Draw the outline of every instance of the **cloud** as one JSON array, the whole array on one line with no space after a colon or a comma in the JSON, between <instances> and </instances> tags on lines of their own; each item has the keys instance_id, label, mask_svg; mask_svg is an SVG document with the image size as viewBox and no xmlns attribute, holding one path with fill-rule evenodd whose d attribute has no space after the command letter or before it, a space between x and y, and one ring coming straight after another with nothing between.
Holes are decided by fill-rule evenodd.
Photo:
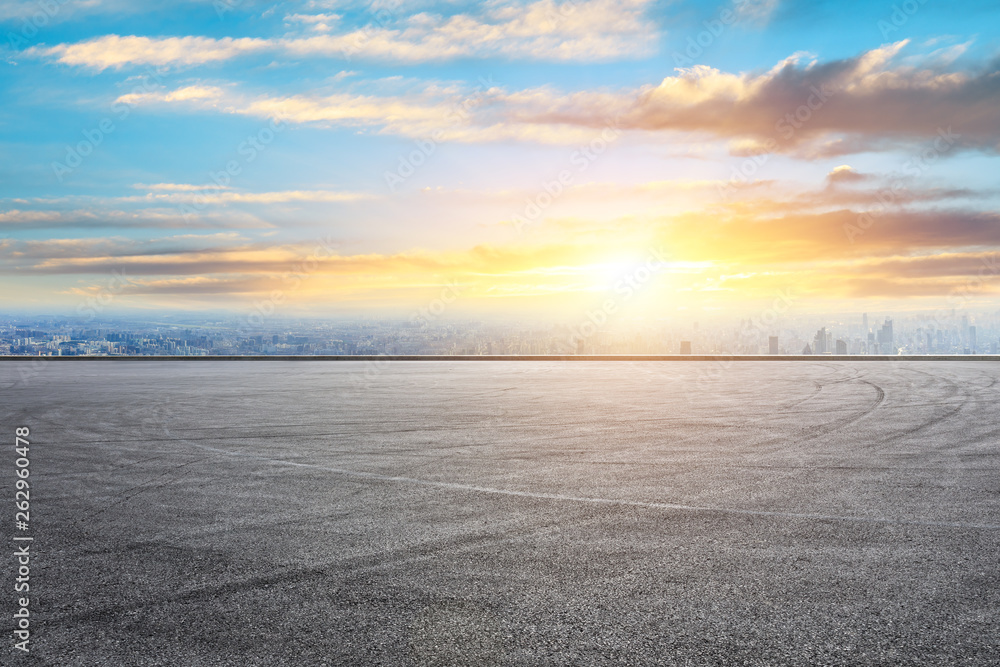
<instances>
[{"instance_id":1,"label":"cloud","mask_svg":"<svg viewBox=\"0 0 1000 667\"><path fill-rule=\"evenodd\" d=\"M0 253L0 272L22 275L77 276L80 283L74 290L88 290L87 281L119 270L131 279L121 296L202 294L251 298L285 289L288 299L325 303L363 298L403 302L413 293L452 279L463 285L463 299L529 298L594 299L610 288L618 274L609 259L607 244L568 243L533 246L475 246L463 250L357 254L315 253L315 242L280 243L248 242L243 238L211 235L204 238L183 235L142 243L126 239L56 240L16 246L17 252ZM818 216L789 225L789 220L775 221L774 229L747 229L744 235L730 225L705 231L716 239L709 259L687 259L651 286L652 293L715 303L769 294L794 282L797 292L822 298L929 297L945 295L974 286L976 291L996 292L1000 264L993 249L944 253L933 250L873 257L850 256L839 242L839 252L769 255L756 253L766 244L790 243L772 234L793 231L792 245L806 247L820 236L815 234ZM662 232L672 251L693 258L688 231L673 226ZM747 253L727 253L729 244L745 246L751 231L760 244ZM720 248L719 231L729 234Z\"/></svg>"},{"instance_id":2,"label":"cloud","mask_svg":"<svg viewBox=\"0 0 1000 667\"><path fill-rule=\"evenodd\" d=\"M248 38L233 39L228 37L219 39L192 36L180 37L153 38L138 36L108 35L73 44L62 44L51 47L33 47L25 52L29 55L53 59L62 64L91 68L100 71L110 68L119 69L127 65L145 65L158 66L179 65L188 66L228 60L240 56L268 49L271 45L267 40Z\"/></svg>"},{"instance_id":3,"label":"cloud","mask_svg":"<svg viewBox=\"0 0 1000 667\"><path fill-rule=\"evenodd\" d=\"M734 0L737 7L736 13L741 18L750 20L759 23L766 23L777 9L780 3L779 0Z\"/></svg>"},{"instance_id":4,"label":"cloud","mask_svg":"<svg viewBox=\"0 0 1000 667\"><path fill-rule=\"evenodd\" d=\"M422 93L387 96L340 93L323 96L292 95L288 96L244 95L217 87L199 85L188 86L171 91L162 90L130 93L115 100L132 106L151 105L181 105L186 108L272 119L299 124L313 124L327 127L342 126L360 128L374 128L380 133L424 139L432 137L437 141L480 142L519 140L555 144L587 142L595 138L595 132L587 127L513 122L505 119L507 97L500 88L481 85L465 92L428 85Z\"/></svg>"},{"instance_id":5,"label":"cloud","mask_svg":"<svg viewBox=\"0 0 1000 667\"><path fill-rule=\"evenodd\" d=\"M671 132L699 133L721 139L750 141L761 152L797 153L809 158L899 147L900 143L936 139L942 133L950 133L959 147L974 147L996 152L1000 143L1000 62L994 62L976 71L953 71L930 64L921 68L893 64L896 56L906 45L905 41L868 51L856 57L824 63L802 62L800 55L785 59L767 72L733 74L705 66L687 68L653 86L614 95L592 92L558 96L545 91L508 100L521 122L597 127L616 116L622 128L656 133Z\"/></svg>"},{"instance_id":6,"label":"cloud","mask_svg":"<svg viewBox=\"0 0 1000 667\"><path fill-rule=\"evenodd\" d=\"M692 261L720 259L741 264L778 264L882 257L900 254L905 251L915 254L983 248L1000 245L1000 215L992 212L956 208L918 211L904 210L886 211L869 221L861 221L862 211L846 209L814 212L809 211L789 212L767 217L760 210L712 216L692 212L672 219L665 227L674 246L683 249L684 256Z\"/></svg>"},{"instance_id":7,"label":"cloud","mask_svg":"<svg viewBox=\"0 0 1000 667\"><path fill-rule=\"evenodd\" d=\"M801 55L785 59L766 72L733 74L702 66L685 69L655 85L629 90L594 90L563 93L547 87L508 91L494 84L461 94L456 88L429 84L425 92L394 95L369 95L341 92L330 95L248 95L215 86L195 84L168 91L137 92L118 99L129 104L180 104L227 113L284 119L290 122L377 128L382 133L416 137L434 136L443 141L479 142L509 140L570 144L589 140L611 123L617 129L680 141L729 140L731 154L743 156L785 152L808 160L861 152L911 149L921 142L933 143L938 157L946 151L974 148L994 152L1000 147L1000 61L978 71L956 71L893 65L905 41L863 53L857 57L825 63L801 63Z\"/></svg>"},{"instance_id":8,"label":"cloud","mask_svg":"<svg viewBox=\"0 0 1000 667\"><path fill-rule=\"evenodd\" d=\"M906 257L894 257L863 262L857 265L869 276L898 280L905 280L937 278L966 278L990 273L995 276L1000 273L1000 260L994 250L980 252L964 253L942 253L928 256Z\"/></svg>"},{"instance_id":9,"label":"cloud","mask_svg":"<svg viewBox=\"0 0 1000 667\"><path fill-rule=\"evenodd\" d=\"M115 209L105 204L92 207L63 210L48 209L26 210L13 209L0 213L0 230L73 228L86 229L113 228L143 229L158 228L234 228L243 229L266 228L272 226L253 214L244 211L222 210L224 211L208 210L200 212L195 216L184 216L177 207L165 208L151 207L138 210L127 210ZM136 197L129 201L142 201Z\"/></svg>"},{"instance_id":10,"label":"cloud","mask_svg":"<svg viewBox=\"0 0 1000 667\"><path fill-rule=\"evenodd\" d=\"M769 294L794 282L799 292L821 298L895 297L914 298L946 295L979 275L1000 242L1000 218L994 213L961 209L899 210L879 215L854 244L844 234L845 225L858 224L858 210L810 211L807 204L795 211L796 196L785 202L769 202L787 209L769 211L767 199L748 209L714 206L667 216L629 219L552 219L545 222L561 233L528 235L507 243L446 250L415 249L380 253L343 253L334 244L317 254L317 242L285 240L227 232L208 234L181 233L142 240L122 237L5 242L0 253L0 272L13 275L75 276L81 283L72 289L88 289L87 283L116 269L131 277L123 297L149 295L258 297L302 282L299 300L325 303L358 300L403 303L422 286L439 284L446 277L467 286L463 298L475 300L570 298L579 304L604 292L621 258L644 256L651 247L668 249L669 257L684 259L653 291L662 302L721 303ZM670 197L688 192L696 195L714 187L711 181L691 181L634 184L594 183L572 188L567 197ZM839 192L820 188L811 195L837 197ZM185 196L191 192L165 190L159 194Z\"/></svg>"},{"instance_id":11,"label":"cloud","mask_svg":"<svg viewBox=\"0 0 1000 667\"><path fill-rule=\"evenodd\" d=\"M47 2L40 0L0 0L0 21L30 20L35 27L44 27L50 23L55 23L69 20L78 19L82 16L108 14L124 15L138 13L149 10L148 6L129 0L54 0ZM157 7L167 11L185 11L176 7L201 2L203 0L158 0Z\"/></svg>"},{"instance_id":12,"label":"cloud","mask_svg":"<svg viewBox=\"0 0 1000 667\"><path fill-rule=\"evenodd\" d=\"M341 15L320 13L318 14L289 14L284 17L285 23L292 24L298 23L305 24L311 30L317 32L329 32L336 23L341 19Z\"/></svg>"},{"instance_id":13,"label":"cloud","mask_svg":"<svg viewBox=\"0 0 1000 667\"><path fill-rule=\"evenodd\" d=\"M227 204L236 203L271 204L293 202L347 202L368 199L372 196L365 193L323 190L297 190L266 192L242 192L219 189L212 184L207 184L198 191L186 190L178 192L153 192L143 196L130 196L109 198L113 202L188 203L195 202L199 204Z\"/></svg>"},{"instance_id":14,"label":"cloud","mask_svg":"<svg viewBox=\"0 0 1000 667\"><path fill-rule=\"evenodd\" d=\"M270 39L190 36L178 37L154 37L108 35L78 43L27 49L26 54L55 60L64 64L101 70L129 65L190 66L219 62L263 51L280 53L293 58L312 57L355 58L407 62L439 61L465 57L498 57L560 61L597 61L651 54L657 34L653 24L642 15L649 0L594 0L572 1L539 0L525 5L488 5L480 15L460 14L446 16L424 13L400 17L384 8L373 12L374 23L363 28L334 34L332 25L339 17L331 14L295 14L285 17L288 22L310 26L308 31L326 34Z\"/></svg>"},{"instance_id":15,"label":"cloud","mask_svg":"<svg viewBox=\"0 0 1000 667\"><path fill-rule=\"evenodd\" d=\"M60 215L56 212L33 210L24 210L12 209L4 212L0 212L0 223L28 223L44 221L48 219L53 215Z\"/></svg>"},{"instance_id":16,"label":"cloud","mask_svg":"<svg viewBox=\"0 0 1000 667\"><path fill-rule=\"evenodd\" d=\"M179 234L144 240L132 239L121 236L97 238L50 238L46 239L10 240L0 254L0 258L47 263L54 261L70 261L85 264L99 258L137 257L185 253L226 252L240 247L249 248L248 237L234 231L203 234Z\"/></svg>"},{"instance_id":17,"label":"cloud","mask_svg":"<svg viewBox=\"0 0 1000 667\"><path fill-rule=\"evenodd\" d=\"M382 26L370 27L339 35L326 35L285 41L283 45L290 54L300 56L318 55L368 58L409 62L445 60L461 57L494 56L562 61L573 60L604 60L650 54L657 32L643 15L647 0L590 0L584 2L540 0L525 5L493 5L481 16L458 14L446 17L422 13L404 19L399 27L385 27L392 24L376 11L375 17Z\"/></svg>"},{"instance_id":18,"label":"cloud","mask_svg":"<svg viewBox=\"0 0 1000 667\"><path fill-rule=\"evenodd\" d=\"M76 228L82 229L115 228L141 229L200 228L256 229L269 228L273 225L259 217L253 206L265 206L295 203L320 203L333 204L357 202L374 198L368 193L331 190L296 190L253 192L238 191L208 183L204 185L162 183L153 185L135 184L132 188L149 190L144 194L107 197L83 195L21 199L18 208L0 209L0 230Z\"/></svg>"},{"instance_id":19,"label":"cloud","mask_svg":"<svg viewBox=\"0 0 1000 667\"><path fill-rule=\"evenodd\" d=\"M150 190L146 195L131 195L110 197L82 195L62 197L42 197L21 201L44 205L71 202L85 202L97 206L110 206L123 203L139 203L156 205L164 203L178 203L189 202L195 199L201 203L219 204L240 203L254 203L261 204L295 202L348 202L369 199L373 196L367 193L335 190L296 190L252 192L238 191L211 183L201 185L187 184L162 183L150 185L136 184L132 188ZM8 211L10 215L32 213L29 211ZM7 219L0 217L0 221Z\"/></svg>"},{"instance_id":20,"label":"cloud","mask_svg":"<svg viewBox=\"0 0 1000 667\"><path fill-rule=\"evenodd\" d=\"M869 178L867 174L861 174L848 165L841 165L831 170L827 175L827 180L831 183L850 183L863 181Z\"/></svg>"},{"instance_id":21,"label":"cloud","mask_svg":"<svg viewBox=\"0 0 1000 667\"><path fill-rule=\"evenodd\" d=\"M162 183L154 184L147 184L137 183L132 185L132 189L154 191L187 192L200 192L205 190L214 188L221 189L230 189L230 187L216 184L199 185L191 184Z\"/></svg>"}]
</instances>

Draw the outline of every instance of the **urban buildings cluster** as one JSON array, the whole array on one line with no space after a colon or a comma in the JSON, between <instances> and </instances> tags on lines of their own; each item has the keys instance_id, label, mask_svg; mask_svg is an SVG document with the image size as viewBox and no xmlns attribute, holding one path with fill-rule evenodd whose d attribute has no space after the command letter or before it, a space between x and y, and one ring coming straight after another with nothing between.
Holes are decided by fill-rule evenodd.
<instances>
[{"instance_id":1,"label":"urban buildings cluster","mask_svg":"<svg viewBox=\"0 0 1000 667\"><path fill-rule=\"evenodd\" d=\"M554 354L733 354L812 355L997 354L1000 341L1000 313L961 314L933 320L918 314L872 318L867 315L802 317L767 328L752 320L699 322L651 321L606 328L555 323L458 320L415 321L398 319L282 320L254 330L235 319L163 317L161 322L120 319L84 322L58 317L0 316L0 355L49 356L181 355L331 355L440 354L481 355Z\"/></svg>"}]
</instances>

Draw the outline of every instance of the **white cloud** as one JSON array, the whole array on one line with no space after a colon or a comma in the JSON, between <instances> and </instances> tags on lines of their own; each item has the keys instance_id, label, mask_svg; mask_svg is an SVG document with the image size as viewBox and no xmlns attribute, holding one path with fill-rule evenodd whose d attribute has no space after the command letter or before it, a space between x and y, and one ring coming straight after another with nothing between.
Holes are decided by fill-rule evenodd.
<instances>
[{"instance_id":1,"label":"white cloud","mask_svg":"<svg viewBox=\"0 0 1000 667\"><path fill-rule=\"evenodd\" d=\"M467 85L423 81L419 92L407 80L372 82L380 94L359 94L355 85L333 94L251 94L234 88L195 83L172 90L138 91L118 98L131 105L181 105L190 108L324 126L336 126L438 141L477 142L513 140L561 144L590 142L609 128L673 140L728 142L733 155L745 156L768 152L792 153L808 159L871 150L887 150L915 140L934 138L952 122L963 147L976 146L992 149L999 144L997 129L997 91L991 71L944 70L934 57L922 67L898 62L906 40L835 62L821 63L795 55L762 72L731 73L704 66L683 69L654 85L618 90L588 90L566 93L545 87L510 92L486 80L473 90Z\"/></svg>"},{"instance_id":2,"label":"white cloud","mask_svg":"<svg viewBox=\"0 0 1000 667\"><path fill-rule=\"evenodd\" d=\"M211 184L207 184L198 192L149 193L143 196L130 196L114 198L113 201L124 202L188 203L194 201L200 204L252 203L267 204L294 202L341 202L356 201L369 198L368 194L360 193L323 190L303 190L264 192L239 192L218 190Z\"/></svg>"},{"instance_id":3,"label":"white cloud","mask_svg":"<svg viewBox=\"0 0 1000 667\"><path fill-rule=\"evenodd\" d=\"M760 23L766 23L771 17L780 3L780 0L737 0L737 14L742 18L748 19Z\"/></svg>"},{"instance_id":4,"label":"white cloud","mask_svg":"<svg viewBox=\"0 0 1000 667\"><path fill-rule=\"evenodd\" d=\"M233 39L228 37L219 39L192 36L159 38L132 36L108 35L74 44L62 44L51 47L33 47L27 50L27 54L50 58L64 64L80 66L101 70L129 65L150 65L154 66L183 65L188 66L228 60L235 57L272 48L267 40L248 38Z\"/></svg>"},{"instance_id":5,"label":"white cloud","mask_svg":"<svg viewBox=\"0 0 1000 667\"><path fill-rule=\"evenodd\" d=\"M356 201L371 198L368 193L328 190L293 190L262 192L250 192L234 191L209 183L201 185L162 183L150 185L136 184L132 188L150 190L146 194L109 197L99 197L79 195L64 197L43 197L32 199L31 203L51 206L55 204L78 203L98 204L106 206L121 203L141 203L157 205L165 203L185 203L194 200L210 204L247 203L281 203L297 201L306 202L341 202ZM0 214L0 222L8 220L30 220L32 215L44 212L16 209ZM84 210L67 213L45 212L46 216L55 213L64 216L82 214ZM97 215L88 210L85 215ZM144 213L153 209L145 209Z\"/></svg>"},{"instance_id":6,"label":"white cloud","mask_svg":"<svg viewBox=\"0 0 1000 667\"><path fill-rule=\"evenodd\" d=\"M132 189L152 191L192 192L199 192L210 188L225 189L231 189L227 186L215 185L205 185L185 184L167 183L147 184L137 183L132 185Z\"/></svg>"},{"instance_id":7,"label":"white cloud","mask_svg":"<svg viewBox=\"0 0 1000 667\"><path fill-rule=\"evenodd\" d=\"M341 16L336 14L291 14L284 17L285 24L304 24L312 31L325 33L331 31L335 25L339 22Z\"/></svg>"},{"instance_id":8,"label":"white cloud","mask_svg":"<svg viewBox=\"0 0 1000 667\"><path fill-rule=\"evenodd\" d=\"M310 26L309 32L331 33L274 39L186 37L150 37L109 35L77 43L27 49L27 54L56 60L61 63L101 70L129 65L190 66L218 62L261 51L278 52L294 57L362 58L410 62L437 61L463 57L499 57L553 60L597 61L644 55L652 52L657 34L656 26L643 14L649 0L598 0L572 1L538 0L526 5L489 5L482 15L458 14L447 16L424 13L399 17L386 10L373 15L379 19L367 27L333 34L337 14L290 14L286 21Z\"/></svg>"},{"instance_id":9,"label":"white cloud","mask_svg":"<svg viewBox=\"0 0 1000 667\"><path fill-rule=\"evenodd\" d=\"M115 104L126 104L130 106L153 103L188 102L198 102L208 106L224 97L225 93L221 88L211 86L193 85L176 89L172 91L156 90L143 92L139 90L119 97L115 100Z\"/></svg>"},{"instance_id":10,"label":"white cloud","mask_svg":"<svg viewBox=\"0 0 1000 667\"><path fill-rule=\"evenodd\" d=\"M435 89L430 85L423 94L388 96L357 95L345 93L316 97L302 95L284 96L246 96L216 88L203 95L188 95L183 92L190 88L208 88L200 86L190 86L180 90L130 94L117 99L134 106L182 103L190 108L204 109L239 115L279 119L283 122L373 129L379 133L442 141L477 142L516 140L559 144L591 141L604 127L590 128L544 120L536 123L518 121L509 117L531 103L553 99L548 91L540 90L508 94L495 87L462 95L451 89Z\"/></svg>"}]
</instances>

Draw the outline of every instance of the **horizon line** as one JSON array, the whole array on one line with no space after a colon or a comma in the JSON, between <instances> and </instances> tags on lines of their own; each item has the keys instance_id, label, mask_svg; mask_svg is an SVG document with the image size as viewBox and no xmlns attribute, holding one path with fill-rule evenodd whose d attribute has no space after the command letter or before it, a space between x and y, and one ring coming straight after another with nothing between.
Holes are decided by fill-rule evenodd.
<instances>
[{"instance_id":1,"label":"horizon line","mask_svg":"<svg viewBox=\"0 0 1000 667\"><path fill-rule=\"evenodd\" d=\"M991 361L1000 362L1000 354L973 354L969 355L949 354L918 355L724 355L593 354L585 355L82 355L52 356L30 355L0 355L0 361L56 360L61 361L298 361L820 361Z\"/></svg>"}]
</instances>

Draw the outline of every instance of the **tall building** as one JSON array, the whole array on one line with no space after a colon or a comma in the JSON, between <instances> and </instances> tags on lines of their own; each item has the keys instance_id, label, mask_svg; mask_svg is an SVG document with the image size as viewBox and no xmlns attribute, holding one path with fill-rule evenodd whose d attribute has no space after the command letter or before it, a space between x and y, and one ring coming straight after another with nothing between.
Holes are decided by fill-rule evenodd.
<instances>
[{"instance_id":1,"label":"tall building","mask_svg":"<svg viewBox=\"0 0 1000 667\"><path fill-rule=\"evenodd\" d=\"M867 335L869 331L869 327L868 314L864 312L863 317L863 335Z\"/></svg>"},{"instance_id":2,"label":"tall building","mask_svg":"<svg viewBox=\"0 0 1000 667\"><path fill-rule=\"evenodd\" d=\"M977 335L976 326L969 326L969 342L972 354L976 354L977 342Z\"/></svg>"},{"instance_id":3,"label":"tall building","mask_svg":"<svg viewBox=\"0 0 1000 667\"><path fill-rule=\"evenodd\" d=\"M818 330L814 338L814 343L812 351L815 354L824 354L828 352L827 339L827 333L825 327Z\"/></svg>"},{"instance_id":4,"label":"tall building","mask_svg":"<svg viewBox=\"0 0 1000 667\"><path fill-rule=\"evenodd\" d=\"M887 317L881 329L878 333L877 341L880 354L894 354L893 327L892 320Z\"/></svg>"},{"instance_id":5,"label":"tall building","mask_svg":"<svg viewBox=\"0 0 1000 667\"><path fill-rule=\"evenodd\" d=\"M778 336L769 336L769 355L778 355L779 353Z\"/></svg>"},{"instance_id":6,"label":"tall building","mask_svg":"<svg viewBox=\"0 0 1000 667\"><path fill-rule=\"evenodd\" d=\"M837 339L836 342L836 355L845 355L848 353L847 348L847 342L841 339Z\"/></svg>"},{"instance_id":7,"label":"tall building","mask_svg":"<svg viewBox=\"0 0 1000 667\"><path fill-rule=\"evenodd\" d=\"M691 343L690 341L680 341L680 354L684 355L688 355L692 354Z\"/></svg>"}]
</instances>

